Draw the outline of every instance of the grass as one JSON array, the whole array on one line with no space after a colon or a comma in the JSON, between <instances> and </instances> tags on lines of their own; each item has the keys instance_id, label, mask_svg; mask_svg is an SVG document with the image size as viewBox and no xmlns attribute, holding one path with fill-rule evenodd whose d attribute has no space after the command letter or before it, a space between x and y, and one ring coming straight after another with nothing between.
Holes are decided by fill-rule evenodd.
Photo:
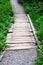
<instances>
[{"instance_id":1,"label":"grass","mask_svg":"<svg viewBox=\"0 0 43 65\"><path fill-rule=\"evenodd\" d=\"M36 50L38 50L38 54L36 59L35 62L36 60L35 64L38 65L43 65L43 2L39 1L35 1L31 2L31 0L18 0L20 4L21 3L22 4L27 14L29 14L31 18L33 23L36 30L36 33L40 42L42 42L38 45L38 49Z\"/></svg>"},{"instance_id":2,"label":"grass","mask_svg":"<svg viewBox=\"0 0 43 65\"><path fill-rule=\"evenodd\" d=\"M13 13L12 8L10 2L10 0L0 0L0 52L4 50L6 45L5 40L6 42L6 37L10 26L11 26L14 21L13 20Z\"/></svg>"}]
</instances>

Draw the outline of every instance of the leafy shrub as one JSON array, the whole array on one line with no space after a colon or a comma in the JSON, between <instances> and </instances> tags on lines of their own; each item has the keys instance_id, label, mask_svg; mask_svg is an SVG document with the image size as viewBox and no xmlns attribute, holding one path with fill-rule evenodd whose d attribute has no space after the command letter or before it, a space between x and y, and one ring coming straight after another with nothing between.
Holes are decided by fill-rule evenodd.
<instances>
[{"instance_id":1,"label":"leafy shrub","mask_svg":"<svg viewBox=\"0 0 43 65\"><path fill-rule=\"evenodd\" d=\"M36 63L34 64L39 65L43 65L43 45L39 45L38 48L38 55L36 59L35 58Z\"/></svg>"},{"instance_id":2,"label":"leafy shrub","mask_svg":"<svg viewBox=\"0 0 43 65\"><path fill-rule=\"evenodd\" d=\"M0 0L0 51L4 50L5 48L5 46L6 36L9 28L14 21L13 20L13 13L12 8L10 2L10 0Z\"/></svg>"}]
</instances>

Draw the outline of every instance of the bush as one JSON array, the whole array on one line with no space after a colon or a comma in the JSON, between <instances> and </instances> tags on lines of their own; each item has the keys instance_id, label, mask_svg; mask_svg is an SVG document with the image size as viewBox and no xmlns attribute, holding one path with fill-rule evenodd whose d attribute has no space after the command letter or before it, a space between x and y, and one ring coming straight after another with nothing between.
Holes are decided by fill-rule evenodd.
<instances>
[{"instance_id":1,"label":"bush","mask_svg":"<svg viewBox=\"0 0 43 65\"><path fill-rule=\"evenodd\" d=\"M35 58L36 63L34 64L39 65L43 65L43 45L39 45L38 48L38 55L36 59Z\"/></svg>"},{"instance_id":2,"label":"bush","mask_svg":"<svg viewBox=\"0 0 43 65\"><path fill-rule=\"evenodd\" d=\"M5 43L8 30L11 25L14 21L13 20L13 13L12 8L10 2L10 0L0 0L0 51L4 50L5 48Z\"/></svg>"}]
</instances>

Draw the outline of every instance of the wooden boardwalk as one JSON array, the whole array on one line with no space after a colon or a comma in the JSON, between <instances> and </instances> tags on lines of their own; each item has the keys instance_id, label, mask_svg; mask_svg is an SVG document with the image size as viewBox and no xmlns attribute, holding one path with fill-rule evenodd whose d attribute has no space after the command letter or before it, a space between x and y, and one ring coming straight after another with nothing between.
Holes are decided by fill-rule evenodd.
<instances>
[{"instance_id":1,"label":"wooden boardwalk","mask_svg":"<svg viewBox=\"0 0 43 65\"><path fill-rule=\"evenodd\" d=\"M15 18L14 23L9 30L7 36L7 40L6 41L7 45L6 43L7 49L5 50L10 50L21 49L25 49L37 47L35 45L36 41L33 34L33 30L32 29L29 21L28 18L25 13L23 7L19 4L18 4L17 0L11 0L12 7L15 14L14 15L14 20Z\"/></svg>"}]
</instances>

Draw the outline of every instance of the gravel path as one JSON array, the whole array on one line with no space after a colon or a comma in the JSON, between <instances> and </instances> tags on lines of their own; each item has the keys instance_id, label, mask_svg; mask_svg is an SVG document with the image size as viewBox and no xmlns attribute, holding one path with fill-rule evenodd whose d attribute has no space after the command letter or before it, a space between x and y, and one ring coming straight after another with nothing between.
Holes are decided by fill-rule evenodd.
<instances>
[{"instance_id":1,"label":"gravel path","mask_svg":"<svg viewBox=\"0 0 43 65\"><path fill-rule=\"evenodd\" d=\"M36 55L36 49L35 48L33 49L24 50L12 51L6 51L6 52L3 59L0 63L0 65L34 65L34 58Z\"/></svg>"},{"instance_id":2,"label":"gravel path","mask_svg":"<svg viewBox=\"0 0 43 65\"><path fill-rule=\"evenodd\" d=\"M30 22L29 22L27 17L22 6L18 3L18 0L10 0L10 1L12 5L13 10L15 14L14 13L15 22L11 27L8 32L9 32L7 36L6 43L6 47L7 45L6 51L2 60L0 63L0 65L34 65L34 59L37 55L36 44L35 46L36 41L34 37L33 32L31 28Z\"/></svg>"}]
</instances>

